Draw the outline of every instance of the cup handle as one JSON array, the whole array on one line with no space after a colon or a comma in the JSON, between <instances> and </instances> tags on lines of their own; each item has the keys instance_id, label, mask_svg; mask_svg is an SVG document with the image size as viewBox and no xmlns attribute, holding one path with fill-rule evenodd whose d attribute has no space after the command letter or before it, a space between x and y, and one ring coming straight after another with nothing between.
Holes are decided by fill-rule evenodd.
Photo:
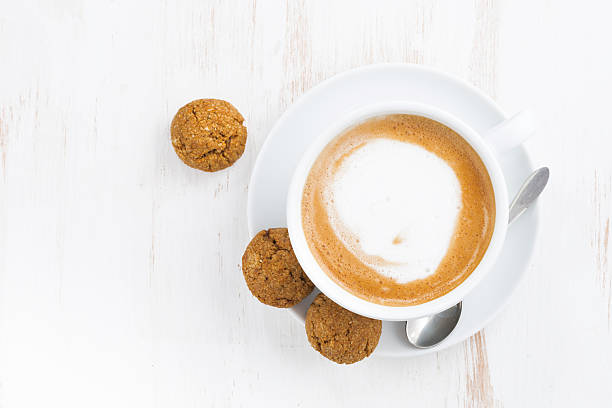
<instances>
[{"instance_id":1,"label":"cup handle","mask_svg":"<svg viewBox=\"0 0 612 408\"><path fill-rule=\"evenodd\" d=\"M534 115L529 111L525 110L516 114L510 118L498 124L486 131L483 136L486 141L498 155L503 153L521 144L533 135L536 128Z\"/></svg>"}]
</instances>

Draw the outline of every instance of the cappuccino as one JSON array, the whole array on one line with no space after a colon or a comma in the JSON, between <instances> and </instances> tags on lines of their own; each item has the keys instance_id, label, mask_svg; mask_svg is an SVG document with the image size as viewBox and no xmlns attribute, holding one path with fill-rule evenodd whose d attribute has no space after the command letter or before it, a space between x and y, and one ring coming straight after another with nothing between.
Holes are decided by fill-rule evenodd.
<instances>
[{"instance_id":1,"label":"cappuccino","mask_svg":"<svg viewBox=\"0 0 612 408\"><path fill-rule=\"evenodd\" d=\"M371 302L394 306L417 305L446 294L466 279L482 259L491 238L495 221L495 202L492 185L487 171L479 156L462 137L446 126L421 116L398 114L372 118L345 131L327 145L316 160L309 173L302 196L302 224L309 247L320 267L334 280L350 292Z\"/></svg>"}]
</instances>

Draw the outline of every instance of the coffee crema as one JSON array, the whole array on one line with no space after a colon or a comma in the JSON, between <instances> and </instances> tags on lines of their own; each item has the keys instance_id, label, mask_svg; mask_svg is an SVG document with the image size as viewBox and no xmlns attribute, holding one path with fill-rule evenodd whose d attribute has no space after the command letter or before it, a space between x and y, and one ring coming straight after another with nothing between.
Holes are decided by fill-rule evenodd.
<instances>
[{"instance_id":1,"label":"coffee crema","mask_svg":"<svg viewBox=\"0 0 612 408\"><path fill-rule=\"evenodd\" d=\"M372 118L348 129L331 141L318 156L308 175L302 197L302 223L308 245L318 264L331 278L351 293L372 302L392 306L404 306L420 304L444 295L462 283L479 264L490 242L495 222L495 199L489 175L479 156L463 138L451 129L433 120L415 115L395 114Z\"/></svg>"}]
</instances>

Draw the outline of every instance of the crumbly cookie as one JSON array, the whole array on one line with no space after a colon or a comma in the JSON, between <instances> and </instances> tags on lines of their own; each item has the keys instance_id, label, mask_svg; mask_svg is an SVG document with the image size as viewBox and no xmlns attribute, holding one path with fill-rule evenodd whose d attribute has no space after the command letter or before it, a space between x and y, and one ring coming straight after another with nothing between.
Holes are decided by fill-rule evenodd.
<instances>
[{"instance_id":1,"label":"crumbly cookie","mask_svg":"<svg viewBox=\"0 0 612 408\"><path fill-rule=\"evenodd\" d=\"M261 230L251 241L247 247L242 258L242 269L245 280L252 294L265 304L281 308L291 307L298 303L311 293L314 288L313 284L306 275L299 264L292 248L286 228L272 228L268 230Z\"/></svg>"},{"instance_id":2,"label":"crumbly cookie","mask_svg":"<svg viewBox=\"0 0 612 408\"><path fill-rule=\"evenodd\" d=\"M305 327L310 344L325 357L339 364L351 364L361 360L370 355L376 347L380 338L382 327L382 322L356 314L338 305L321 293L315 299L307 311Z\"/></svg>"},{"instance_id":3,"label":"crumbly cookie","mask_svg":"<svg viewBox=\"0 0 612 408\"><path fill-rule=\"evenodd\" d=\"M243 124L244 118L233 105L225 101L216 99L199 99L191 102L179 109L174 118L171 125L171 136L172 144L179 158L188 166L208 172L214 172L230 166L244 153L247 135L247 130Z\"/></svg>"}]
</instances>

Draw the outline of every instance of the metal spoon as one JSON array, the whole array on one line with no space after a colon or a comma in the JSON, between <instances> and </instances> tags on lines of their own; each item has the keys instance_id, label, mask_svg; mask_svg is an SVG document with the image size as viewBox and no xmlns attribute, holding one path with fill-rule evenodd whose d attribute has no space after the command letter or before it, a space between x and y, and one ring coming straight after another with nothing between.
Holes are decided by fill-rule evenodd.
<instances>
[{"instance_id":1,"label":"metal spoon","mask_svg":"<svg viewBox=\"0 0 612 408\"><path fill-rule=\"evenodd\" d=\"M424 349L432 347L440 343L450 335L457 325L461 315L462 309L462 301L456 305L439 313L410 320L406 322L406 335L409 343L415 347ZM548 182L549 176L549 168L543 167L531 174L528 179L524 182L511 204L509 210L509 225L518 217L524 213L528 206L534 202L541 193Z\"/></svg>"}]
</instances>

